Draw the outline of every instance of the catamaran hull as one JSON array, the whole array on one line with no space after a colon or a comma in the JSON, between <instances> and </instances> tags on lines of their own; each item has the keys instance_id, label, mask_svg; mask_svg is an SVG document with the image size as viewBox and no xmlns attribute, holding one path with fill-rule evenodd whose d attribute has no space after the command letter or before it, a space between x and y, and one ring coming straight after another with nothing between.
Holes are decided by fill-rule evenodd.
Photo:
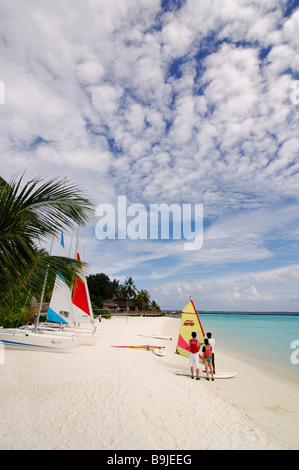
<instances>
[{"instance_id":1,"label":"catamaran hull","mask_svg":"<svg viewBox=\"0 0 299 470\"><path fill-rule=\"evenodd\" d=\"M70 333L77 334L79 339L80 339L80 344L85 345L94 345L98 342L99 338L99 334L97 332L97 328L95 327L90 328L86 327L86 328L78 326L79 327L73 327L68 325L64 327L62 331L65 332Z\"/></svg>"},{"instance_id":2,"label":"catamaran hull","mask_svg":"<svg viewBox=\"0 0 299 470\"><path fill-rule=\"evenodd\" d=\"M95 330L82 330L79 328L74 328L66 326L61 329L58 327L52 326L45 325L47 326L38 326L37 331L38 333L43 334L51 335L55 337L64 337L76 340L79 345L95 345L98 340L99 336L95 334ZM33 332L34 326L30 327L22 327L22 329L26 331Z\"/></svg>"},{"instance_id":3,"label":"catamaran hull","mask_svg":"<svg viewBox=\"0 0 299 470\"><path fill-rule=\"evenodd\" d=\"M30 332L21 332L17 330L12 331L6 330L2 330L0 333L0 341L4 344L5 348L11 349L30 350L58 351L62 351L71 349L78 346L79 342L76 338L69 338L54 336L49 335Z\"/></svg>"}]
</instances>

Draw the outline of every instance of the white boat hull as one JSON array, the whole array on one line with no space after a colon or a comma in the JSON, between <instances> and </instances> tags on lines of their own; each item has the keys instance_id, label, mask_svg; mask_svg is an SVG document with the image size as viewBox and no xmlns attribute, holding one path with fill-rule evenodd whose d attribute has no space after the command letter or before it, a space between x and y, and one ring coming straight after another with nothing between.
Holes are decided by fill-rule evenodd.
<instances>
[{"instance_id":1,"label":"white boat hull","mask_svg":"<svg viewBox=\"0 0 299 470\"><path fill-rule=\"evenodd\" d=\"M155 355L160 356L164 356L166 355L166 351L165 348L154 348L153 351Z\"/></svg>"},{"instance_id":2,"label":"white boat hull","mask_svg":"<svg viewBox=\"0 0 299 470\"><path fill-rule=\"evenodd\" d=\"M28 331L16 329L0 329L0 341L4 344L5 348L11 349L34 350L59 351L68 350L78 346L79 342L77 338L71 337L65 337L61 335L54 335L43 333L36 333Z\"/></svg>"},{"instance_id":3,"label":"white boat hull","mask_svg":"<svg viewBox=\"0 0 299 470\"><path fill-rule=\"evenodd\" d=\"M63 325L60 329L59 325L51 324L45 324L41 323L38 327L38 332L42 334L46 334L56 336L64 336L74 338L77 340L80 345L95 345L99 338L99 335L96 335L96 328L92 329L76 327L71 327L68 325ZM34 328L34 326L30 327L24 327L21 329L32 331Z\"/></svg>"}]
</instances>

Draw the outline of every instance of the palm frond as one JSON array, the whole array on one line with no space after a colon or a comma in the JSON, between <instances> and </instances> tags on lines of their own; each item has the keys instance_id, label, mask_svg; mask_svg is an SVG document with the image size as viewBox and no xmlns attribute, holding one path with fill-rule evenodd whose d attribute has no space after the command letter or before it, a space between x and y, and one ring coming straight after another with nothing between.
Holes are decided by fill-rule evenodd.
<instances>
[{"instance_id":1,"label":"palm frond","mask_svg":"<svg viewBox=\"0 0 299 470\"><path fill-rule=\"evenodd\" d=\"M82 226L92 219L93 205L83 194L78 186L66 183L63 179L52 179L44 182L42 177L38 177L23 184L23 175L18 179L13 177L8 184L1 176L0 178L0 296L11 296L13 289L30 288L34 290L40 287L46 273L49 278L54 278L59 269L68 283L72 282L75 274L80 276L81 272L80 265L77 261L66 258L49 256L38 252L36 242L41 238L51 238L60 231L73 227L74 222Z\"/></svg>"}]
</instances>

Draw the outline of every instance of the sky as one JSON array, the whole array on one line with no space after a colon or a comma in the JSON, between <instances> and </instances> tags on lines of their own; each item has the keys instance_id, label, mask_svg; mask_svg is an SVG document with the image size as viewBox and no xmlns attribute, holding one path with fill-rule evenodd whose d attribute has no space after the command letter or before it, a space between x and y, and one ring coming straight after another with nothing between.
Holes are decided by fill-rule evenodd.
<instances>
[{"instance_id":1,"label":"sky","mask_svg":"<svg viewBox=\"0 0 299 470\"><path fill-rule=\"evenodd\" d=\"M299 311L299 160L298 156L299 90L299 2L294 0L99 0L71 1L3 0L0 5L0 121L1 175L6 179L25 173L24 180L43 174L46 178L60 177L79 185L97 208L94 221L81 230L79 246L81 254L85 247L89 274L103 273L122 282L131 275L138 290L147 289L162 309L181 310L192 298L198 310L237 311ZM173 236L172 217L169 222L170 236L163 239L158 219L155 238L151 235L149 223L151 210L161 204L175 208L179 217L188 206L194 234L197 221L202 230L202 240L197 249L186 249L187 238L181 222L181 236ZM98 238L105 228L115 232L115 238ZM126 235L120 230L118 214L125 215ZM201 224L195 212L196 207L202 207ZM119 200L126 201L126 209L119 208Z\"/></svg>"}]
</instances>

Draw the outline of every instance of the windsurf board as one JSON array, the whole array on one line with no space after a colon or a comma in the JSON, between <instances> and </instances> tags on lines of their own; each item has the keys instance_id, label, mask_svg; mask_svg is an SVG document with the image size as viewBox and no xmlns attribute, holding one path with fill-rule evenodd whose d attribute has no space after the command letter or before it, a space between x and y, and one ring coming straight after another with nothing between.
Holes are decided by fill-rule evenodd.
<instances>
[{"instance_id":1,"label":"windsurf board","mask_svg":"<svg viewBox=\"0 0 299 470\"><path fill-rule=\"evenodd\" d=\"M235 377L238 374L235 372L219 372L215 374L214 375L214 379L226 379ZM191 377L191 372L186 370L180 370L175 372L176 375L181 375ZM206 373L204 372L199 372L199 377L202 378L206 378ZM209 374L210 376L212 375L210 374ZM196 377L196 372L195 375Z\"/></svg>"},{"instance_id":2,"label":"windsurf board","mask_svg":"<svg viewBox=\"0 0 299 470\"><path fill-rule=\"evenodd\" d=\"M171 340L174 338L170 336L163 336L154 334L150 335L143 334L139 334L139 336L154 338L159 339Z\"/></svg>"}]
</instances>

